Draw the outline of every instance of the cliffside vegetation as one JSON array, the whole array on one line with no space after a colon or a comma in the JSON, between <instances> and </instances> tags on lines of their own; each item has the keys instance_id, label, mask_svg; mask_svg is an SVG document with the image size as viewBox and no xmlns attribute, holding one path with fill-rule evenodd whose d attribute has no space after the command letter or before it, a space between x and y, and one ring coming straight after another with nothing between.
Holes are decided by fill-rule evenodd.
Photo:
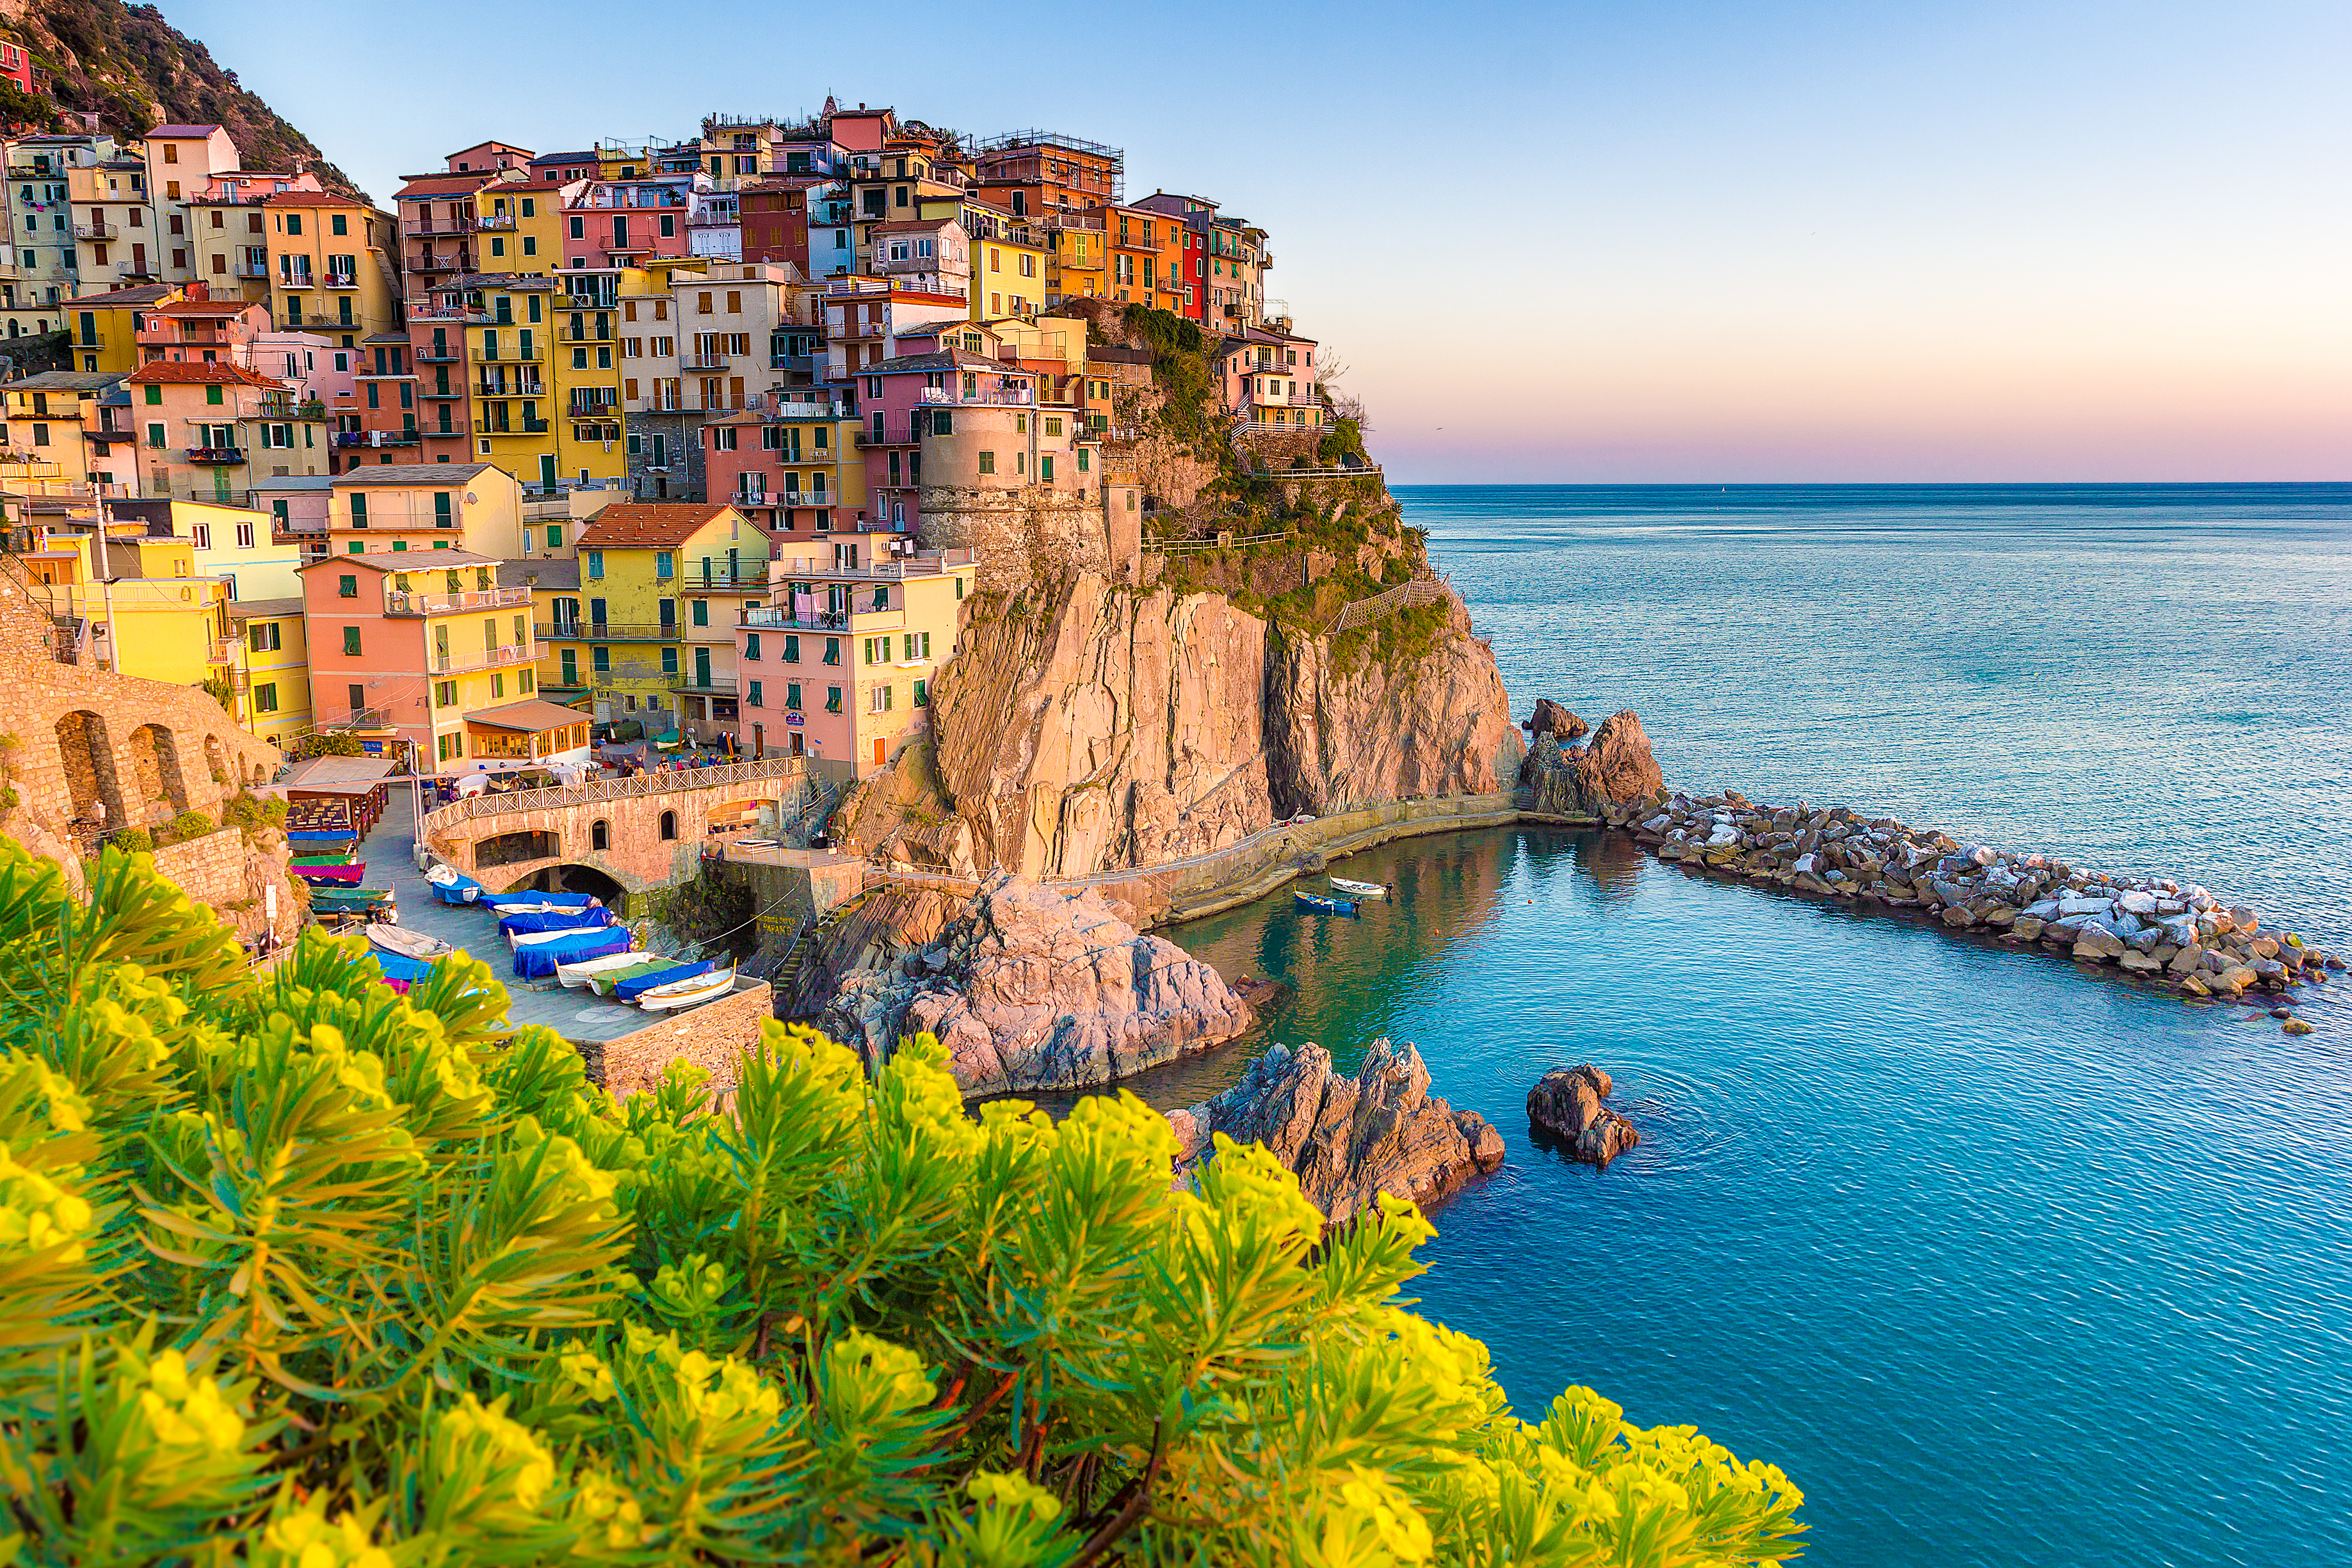
<instances>
[{"instance_id":1,"label":"cliffside vegetation","mask_svg":"<svg viewBox=\"0 0 2352 1568\"><path fill-rule=\"evenodd\" d=\"M109 852L85 908L68 899L56 868L0 840L0 1458L12 1544L36 1563L325 1564L740 1562L1078 1565L1097 1563L1693 1564L1775 1562L1792 1553L1799 1495L1772 1466L1741 1462L1686 1427L1637 1429L1590 1390L1570 1390L1530 1426L1509 1414L1480 1343L1415 1317L1396 1298L1431 1228L1403 1203L1328 1239L1293 1177L1261 1149L1223 1146L1194 1191L1170 1190L1171 1128L1131 1097L1090 1100L1060 1125L1004 1102L969 1120L932 1040L914 1040L869 1081L852 1054L810 1031L769 1024L723 1111L683 1071L623 1106L589 1086L578 1054L545 1029L508 1029L498 980L460 955L396 997L356 943L310 935L279 968L249 973L230 934L136 858Z\"/></svg>"},{"instance_id":2,"label":"cliffside vegetation","mask_svg":"<svg viewBox=\"0 0 2352 1568\"><path fill-rule=\"evenodd\" d=\"M101 130L120 137L139 138L158 123L218 123L235 139L247 168L314 171L328 189L356 194L356 188L310 140L214 60L205 46L173 28L157 7L109 0L16 0L0 6L0 17L19 30L48 85L47 97L0 91L0 120L51 131L79 131L81 121L61 111L93 111Z\"/></svg>"}]
</instances>

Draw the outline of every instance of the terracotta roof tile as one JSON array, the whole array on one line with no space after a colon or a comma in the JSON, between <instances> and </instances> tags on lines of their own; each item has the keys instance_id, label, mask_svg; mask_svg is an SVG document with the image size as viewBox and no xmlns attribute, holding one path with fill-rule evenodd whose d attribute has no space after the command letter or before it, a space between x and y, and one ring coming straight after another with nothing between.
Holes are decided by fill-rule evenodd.
<instances>
[{"instance_id":1,"label":"terracotta roof tile","mask_svg":"<svg viewBox=\"0 0 2352 1568\"><path fill-rule=\"evenodd\" d=\"M126 380L138 384L164 383L191 384L245 384L272 390L288 390L288 383L232 364L156 361L150 362L129 373Z\"/></svg>"},{"instance_id":2,"label":"terracotta roof tile","mask_svg":"<svg viewBox=\"0 0 2352 1568\"><path fill-rule=\"evenodd\" d=\"M601 510L576 541L579 549L622 548L672 548L681 545L707 525L734 509L723 504L665 503L618 503Z\"/></svg>"}]
</instances>

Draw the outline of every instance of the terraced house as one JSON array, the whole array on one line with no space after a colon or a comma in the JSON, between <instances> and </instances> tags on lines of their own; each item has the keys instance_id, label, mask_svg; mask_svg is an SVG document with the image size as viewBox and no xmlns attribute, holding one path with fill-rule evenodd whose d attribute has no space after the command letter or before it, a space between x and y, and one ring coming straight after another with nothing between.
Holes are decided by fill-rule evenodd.
<instances>
[{"instance_id":1,"label":"terraced house","mask_svg":"<svg viewBox=\"0 0 2352 1568\"><path fill-rule=\"evenodd\" d=\"M577 543L578 594L553 598L541 632L548 643L549 677L559 690L584 692L599 720L637 719L655 734L674 727L685 717L710 722L713 701L730 707L734 702L733 632L745 608L764 599L769 584L770 538L765 530L730 505L625 502L604 507L583 530Z\"/></svg>"}]
</instances>

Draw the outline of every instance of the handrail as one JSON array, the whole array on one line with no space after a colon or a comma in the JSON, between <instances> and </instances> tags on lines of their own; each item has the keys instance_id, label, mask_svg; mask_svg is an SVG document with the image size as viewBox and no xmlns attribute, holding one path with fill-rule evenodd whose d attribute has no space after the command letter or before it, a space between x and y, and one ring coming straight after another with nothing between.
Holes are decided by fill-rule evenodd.
<instances>
[{"instance_id":1,"label":"handrail","mask_svg":"<svg viewBox=\"0 0 2352 1568\"><path fill-rule=\"evenodd\" d=\"M1444 602L1454 597L1453 589L1440 578L1416 577L1384 592L1344 605L1325 630L1327 635L1335 634L1405 610Z\"/></svg>"}]
</instances>

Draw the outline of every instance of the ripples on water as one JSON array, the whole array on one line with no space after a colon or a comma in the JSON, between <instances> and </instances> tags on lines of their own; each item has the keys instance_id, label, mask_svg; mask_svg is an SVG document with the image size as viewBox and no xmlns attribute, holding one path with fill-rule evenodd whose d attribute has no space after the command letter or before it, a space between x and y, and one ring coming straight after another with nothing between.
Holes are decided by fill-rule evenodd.
<instances>
[{"instance_id":1,"label":"ripples on water","mask_svg":"<svg viewBox=\"0 0 2352 1568\"><path fill-rule=\"evenodd\" d=\"M1268 1033L1327 1044L1347 1071L1382 1032L1420 1044L1441 1092L1492 1119L1510 1145L1507 1166L1440 1210L1424 1310L1486 1340L1523 1415L1572 1382L1599 1386L1642 1423L1694 1422L1742 1454L1780 1462L1809 1495L1810 1562L1831 1564L2352 1564L2352 1028L2334 1003L2305 1004L2318 1032L2293 1038L2250 1007L2191 1009L2051 957L1663 868L1619 837L1506 831L1404 841L1339 868L1400 887L1358 923L1306 915L1283 894L1171 933L1228 974L1263 972L1292 983ZM2352 946L2352 735L2341 686L2352 664L2352 487L2230 489L1401 491L1494 644L1518 708L1547 694L1587 715L1637 708L1670 781L1859 807L2107 867L2186 873ZM1609 1069L1643 1144L1601 1174L1529 1144L1524 1094L1543 1070L1587 1059ZM1234 1082L1254 1045L1154 1073L1137 1086L1160 1106L1193 1103Z\"/></svg>"}]
</instances>

